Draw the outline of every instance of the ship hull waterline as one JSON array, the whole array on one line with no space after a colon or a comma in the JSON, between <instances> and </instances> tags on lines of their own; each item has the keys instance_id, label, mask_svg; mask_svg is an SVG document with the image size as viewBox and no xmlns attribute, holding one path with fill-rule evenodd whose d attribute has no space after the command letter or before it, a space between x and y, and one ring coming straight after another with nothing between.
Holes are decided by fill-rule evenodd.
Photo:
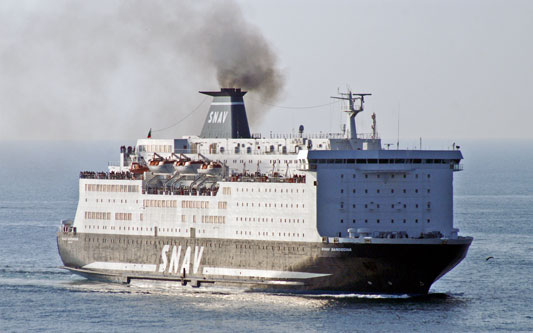
<instances>
[{"instance_id":1,"label":"ship hull waterline","mask_svg":"<svg viewBox=\"0 0 533 333\"><path fill-rule=\"evenodd\" d=\"M59 253L65 269L92 280L128 283L135 279L148 280L176 281L184 285L188 284L196 287L210 285L239 285L250 291L297 292L339 292L373 294L405 294L414 295L427 294L432 284L458 264L465 257L472 240L468 237L452 240L377 242L370 240L354 243L312 243L227 239L211 239L182 237L115 235L59 232L57 238Z\"/></svg>"}]
</instances>

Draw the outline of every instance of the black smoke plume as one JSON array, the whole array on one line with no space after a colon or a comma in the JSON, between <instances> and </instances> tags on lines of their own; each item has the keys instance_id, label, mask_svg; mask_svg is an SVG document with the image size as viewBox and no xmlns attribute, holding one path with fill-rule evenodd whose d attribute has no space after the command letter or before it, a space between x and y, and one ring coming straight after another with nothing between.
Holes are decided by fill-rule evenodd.
<instances>
[{"instance_id":1,"label":"black smoke plume","mask_svg":"<svg viewBox=\"0 0 533 333\"><path fill-rule=\"evenodd\" d=\"M248 22L237 5L231 1L203 1L199 3L182 0L99 0L95 1L73 0L42 1L20 0L4 0L0 5L0 139L55 139L136 138L144 135L148 128L163 128L190 112L203 98L197 91L227 87L241 87L260 100L273 103L283 89L283 77L272 49L259 30ZM155 136L167 137L198 133L208 106L207 104L180 126ZM252 127L264 110L248 108Z\"/></svg>"}]
</instances>

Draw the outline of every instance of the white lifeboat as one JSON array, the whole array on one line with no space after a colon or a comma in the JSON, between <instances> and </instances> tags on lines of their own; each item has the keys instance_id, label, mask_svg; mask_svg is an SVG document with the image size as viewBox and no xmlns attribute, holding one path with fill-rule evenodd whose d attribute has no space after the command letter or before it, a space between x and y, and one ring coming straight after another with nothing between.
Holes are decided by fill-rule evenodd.
<instances>
[{"instance_id":1,"label":"white lifeboat","mask_svg":"<svg viewBox=\"0 0 533 333\"><path fill-rule=\"evenodd\" d=\"M133 162L130 167L130 172L134 174L142 174L147 171L149 171L149 168L136 162Z\"/></svg>"},{"instance_id":2,"label":"white lifeboat","mask_svg":"<svg viewBox=\"0 0 533 333\"><path fill-rule=\"evenodd\" d=\"M200 169L198 169L198 173L214 175L217 175L221 173L222 171L222 165L219 163L215 162L212 162L208 163L203 163Z\"/></svg>"},{"instance_id":3,"label":"white lifeboat","mask_svg":"<svg viewBox=\"0 0 533 333\"><path fill-rule=\"evenodd\" d=\"M196 173L199 168L203 165L203 162L199 161L193 161L189 160L189 161L180 160L175 162L174 165L175 170L180 173L187 174L192 174Z\"/></svg>"},{"instance_id":4,"label":"white lifeboat","mask_svg":"<svg viewBox=\"0 0 533 333\"><path fill-rule=\"evenodd\" d=\"M148 161L148 167L150 171L157 173L170 173L174 172L174 166L175 160L167 159L162 158L161 156L155 153L154 152L154 157Z\"/></svg>"}]
</instances>

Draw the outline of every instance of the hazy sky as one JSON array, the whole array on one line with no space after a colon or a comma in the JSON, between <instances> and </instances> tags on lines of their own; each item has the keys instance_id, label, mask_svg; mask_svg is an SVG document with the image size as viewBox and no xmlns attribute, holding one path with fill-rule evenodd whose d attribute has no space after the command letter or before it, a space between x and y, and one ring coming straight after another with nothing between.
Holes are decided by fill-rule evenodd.
<instances>
[{"instance_id":1,"label":"hazy sky","mask_svg":"<svg viewBox=\"0 0 533 333\"><path fill-rule=\"evenodd\" d=\"M369 132L370 114L376 111L379 133L388 141L395 141L399 113L401 137L432 139L518 138L533 139L530 95L533 90L533 1L249 1L225 2L230 10L225 12L210 2L199 10L188 1L17 1L5 0L0 3L0 140L35 139L132 139L145 136L150 127L157 130L176 122L204 100L197 90L218 89L216 66L205 65L215 51L217 58L235 57L234 53L206 46L213 44L213 33L208 29L196 29L208 23L218 25L222 32L237 21L244 30L263 36L265 50L273 52L274 64L284 79L284 86L278 98L269 103L280 106L309 106L327 104L338 88L373 93L367 100L365 112L358 115L359 132ZM288 132L303 124L308 132L329 131L338 132L343 117L336 104L320 108L297 110L273 107L262 118L251 123L252 132ZM173 128L154 133L154 137L167 138L199 133L208 105L207 101L188 120ZM266 107L258 104L262 97L252 92L246 96L250 112L266 112ZM230 19L219 21L220 16L236 12ZM258 52L242 59L257 58Z\"/></svg>"}]
</instances>

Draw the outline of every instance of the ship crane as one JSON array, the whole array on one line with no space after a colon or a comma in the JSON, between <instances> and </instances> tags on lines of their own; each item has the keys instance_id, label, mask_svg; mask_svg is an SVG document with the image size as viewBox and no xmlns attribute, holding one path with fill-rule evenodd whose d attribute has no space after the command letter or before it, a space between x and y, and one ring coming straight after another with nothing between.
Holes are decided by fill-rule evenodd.
<instances>
[{"instance_id":1,"label":"ship crane","mask_svg":"<svg viewBox=\"0 0 533 333\"><path fill-rule=\"evenodd\" d=\"M355 116L360 112L364 111L364 100L365 96L369 96L373 94L365 93L353 93L349 90L348 93L339 93L340 97L336 96L330 97L334 99L346 100L348 101L349 109L344 111L347 113L347 125L346 138L351 139L357 139L357 134L355 120ZM358 107L356 110L355 104L356 100L360 102Z\"/></svg>"}]
</instances>

